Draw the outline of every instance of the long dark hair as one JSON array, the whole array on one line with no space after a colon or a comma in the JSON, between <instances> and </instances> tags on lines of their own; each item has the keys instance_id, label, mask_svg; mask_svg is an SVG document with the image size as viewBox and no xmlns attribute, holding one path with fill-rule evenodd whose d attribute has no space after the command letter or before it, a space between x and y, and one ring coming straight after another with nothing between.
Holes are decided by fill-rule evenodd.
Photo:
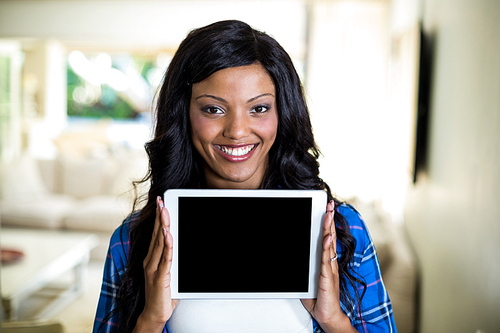
<instances>
[{"instance_id":1,"label":"long dark hair","mask_svg":"<svg viewBox=\"0 0 500 333\"><path fill-rule=\"evenodd\" d=\"M240 21L222 21L191 31L180 45L167 70L156 103L156 124L153 140L146 144L146 150L149 156L149 173L141 182L148 182L150 186L145 205L130 226L130 250L127 268L118 292L117 308L111 316L118 315L120 332L132 332L137 320L145 305L145 288L143 261L147 254L155 220L157 196L162 196L167 189L180 188L204 188L204 176L201 158L192 144L188 111L191 96L192 84L202 81L214 73L222 69L260 63L267 71L275 84L278 115L279 120L276 140L269 153L269 164L260 188L277 189L319 189L327 192L329 200L335 200L337 208L341 203L333 197L329 187L319 176L319 165L317 160L320 154L313 137L311 123L300 80L289 56L276 40ZM352 272L351 265L355 247L355 239L351 236L346 220L337 211L335 220L337 235L343 250L339 263L341 301L347 305L352 305L358 296L348 293L348 284L354 285L354 281L364 283Z\"/></svg>"}]
</instances>

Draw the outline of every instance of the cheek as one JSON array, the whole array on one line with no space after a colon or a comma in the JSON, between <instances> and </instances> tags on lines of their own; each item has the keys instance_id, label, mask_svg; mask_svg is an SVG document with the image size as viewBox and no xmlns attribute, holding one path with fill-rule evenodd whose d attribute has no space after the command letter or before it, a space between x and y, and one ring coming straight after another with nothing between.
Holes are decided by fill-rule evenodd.
<instances>
[{"instance_id":1,"label":"cheek","mask_svg":"<svg viewBox=\"0 0 500 333\"><path fill-rule=\"evenodd\" d=\"M191 133L194 145L201 143L202 144L207 142L211 142L217 135L217 129L215 125L210 120L203 117L193 117L191 120Z\"/></svg>"},{"instance_id":2,"label":"cheek","mask_svg":"<svg viewBox=\"0 0 500 333\"><path fill-rule=\"evenodd\" d=\"M268 144L272 144L274 141L276 137L277 133L278 121L277 116L275 117L271 117L262 121L259 125L259 132L261 133L261 137L264 138L269 141Z\"/></svg>"}]
</instances>

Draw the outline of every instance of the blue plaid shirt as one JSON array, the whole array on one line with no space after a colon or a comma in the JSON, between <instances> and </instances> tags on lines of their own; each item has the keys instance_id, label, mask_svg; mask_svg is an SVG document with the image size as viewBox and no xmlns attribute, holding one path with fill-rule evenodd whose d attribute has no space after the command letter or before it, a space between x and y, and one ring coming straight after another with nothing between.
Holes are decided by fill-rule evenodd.
<instances>
[{"instance_id":1,"label":"blue plaid shirt","mask_svg":"<svg viewBox=\"0 0 500 333\"><path fill-rule=\"evenodd\" d=\"M366 290L360 306L356 303L350 305L341 303L341 308L351 321L352 326L360 332L397 332L390 300L382 279L379 263L374 245L363 220L353 207L343 204L337 210L347 219L352 236L356 239L356 248L352 266L356 273L363 278L366 284ZM126 268L129 249L129 223L138 215L131 215L121 226L116 229L111 238L104 270L102 287L95 318L93 332L116 332L117 324L115 317L104 320L116 305L117 292ZM313 318L313 332L318 333L324 332ZM337 254L342 257L342 245L337 243ZM363 292L363 286L356 284L359 294ZM352 286L348 285L350 293L355 296ZM167 333L166 326L162 332Z\"/></svg>"}]
</instances>

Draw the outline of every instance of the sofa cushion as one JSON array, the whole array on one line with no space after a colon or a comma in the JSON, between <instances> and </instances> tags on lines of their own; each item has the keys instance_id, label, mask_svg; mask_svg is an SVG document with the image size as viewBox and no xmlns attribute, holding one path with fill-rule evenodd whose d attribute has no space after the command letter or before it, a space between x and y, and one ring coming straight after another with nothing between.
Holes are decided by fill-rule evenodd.
<instances>
[{"instance_id":1,"label":"sofa cushion","mask_svg":"<svg viewBox=\"0 0 500 333\"><path fill-rule=\"evenodd\" d=\"M96 196L81 200L80 200L77 206L69 213L64 222L64 227L71 229L97 231L114 231L131 211L132 207L130 201L124 198L113 196Z\"/></svg>"},{"instance_id":2,"label":"sofa cushion","mask_svg":"<svg viewBox=\"0 0 500 333\"><path fill-rule=\"evenodd\" d=\"M23 154L20 158L12 163L6 164L2 164L0 167L0 200L18 200L24 202L27 200L37 200L42 198L49 193L47 188L44 183L38 167L37 161L35 160L27 154Z\"/></svg>"},{"instance_id":3,"label":"sofa cushion","mask_svg":"<svg viewBox=\"0 0 500 333\"><path fill-rule=\"evenodd\" d=\"M69 196L53 194L48 194L41 198L33 199L27 196L22 200L3 200L0 204L0 218L3 225L41 228L59 228L63 225L63 221L66 216L75 206L75 200Z\"/></svg>"},{"instance_id":4,"label":"sofa cushion","mask_svg":"<svg viewBox=\"0 0 500 333\"><path fill-rule=\"evenodd\" d=\"M57 170L59 174L56 178L59 183L56 186L58 192L71 195L77 198L81 199L96 195L101 195L106 184L104 183L106 179L108 179L107 173L109 172L108 161L105 159L84 159L62 156L57 159Z\"/></svg>"}]
</instances>

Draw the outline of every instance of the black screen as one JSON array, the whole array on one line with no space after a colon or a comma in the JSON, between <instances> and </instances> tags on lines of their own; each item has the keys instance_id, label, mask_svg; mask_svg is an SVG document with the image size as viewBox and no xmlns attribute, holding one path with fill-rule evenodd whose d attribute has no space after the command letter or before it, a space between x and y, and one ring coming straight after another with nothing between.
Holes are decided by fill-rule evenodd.
<instances>
[{"instance_id":1,"label":"black screen","mask_svg":"<svg viewBox=\"0 0 500 333\"><path fill-rule=\"evenodd\" d=\"M308 292L308 287L312 198L260 198L238 197L179 197L178 244L178 291L185 293L237 293Z\"/></svg>"}]
</instances>

